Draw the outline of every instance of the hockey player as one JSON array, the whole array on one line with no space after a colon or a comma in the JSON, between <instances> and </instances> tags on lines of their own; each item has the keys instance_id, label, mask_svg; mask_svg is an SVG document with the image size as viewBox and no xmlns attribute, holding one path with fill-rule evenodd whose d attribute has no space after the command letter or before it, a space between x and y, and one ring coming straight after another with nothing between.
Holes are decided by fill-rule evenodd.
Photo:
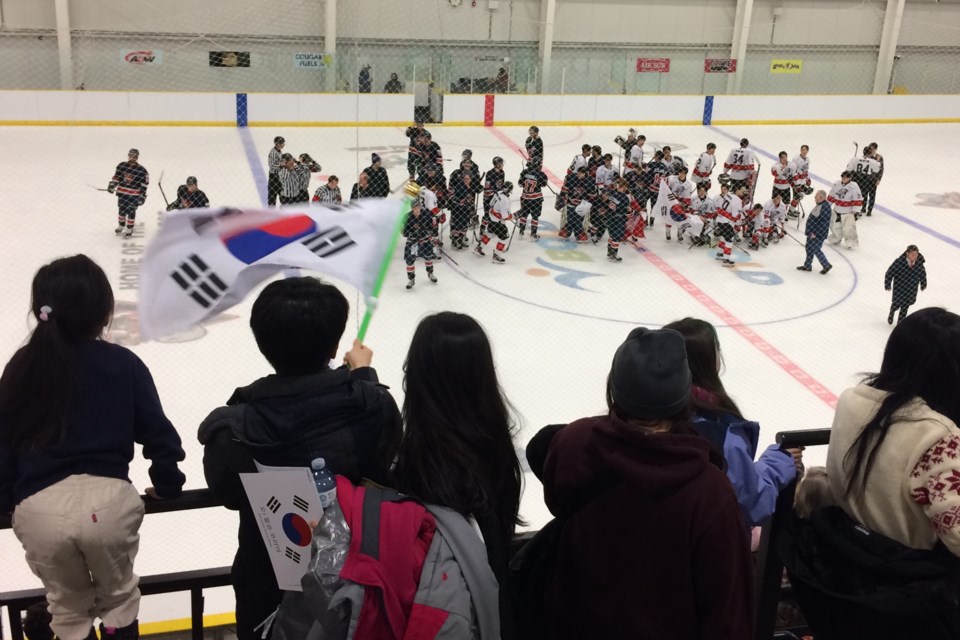
<instances>
[{"instance_id":1,"label":"hockey player","mask_svg":"<svg viewBox=\"0 0 960 640\"><path fill-rule=\"evenodd\" d=\"M805 195L809 195L813 191L811 184L809 175L810 161L808 157L809 148L808 145L802 145L800 149L800 153L791 161L794 166L794 174L791 185L792 189L792 197L788 211L788 216L792 218L797 218L800 214L798 209L799 203Z\"/></svg>"},{"instance_id":2,"label":"hockey player","mask_svg":"<svg viewBox=\"0 0 960 640\"><path fill-rule=\"evenodd\" d=\"M442 169L437 165L432 163L430 164L421 165L422 172L416 181L422 186L424 186L431 190L436 196L438 204L441 209L448 207L449 194L446 181L442 174Z\"/></svg>"},{"instance_id":3,"label":"hockey player","mask_svg":"<svg viewBox=\"0 0 960 640\"><path fill-rule=\"evenodd\" d=\"M739 147L731 150L724 165L724 175L728 175L730 179L730 186L731 192L736 191L736 188L741 185L749 188L754 178L754 174L757 169L757 160L755 155L749 148L749 143L748 139L744 138L740 142Z\"/></svg>"},{"instance_id":4,"label":"hockey player","mask_svg":"<svg viewBox=\"0 0 960 640\"><path fill-rule=\"evenodd\" d=\"M613 155L608 153L603 156L603 164L596 169L595 180L597 187L602 187L609 190L613 189L615 181L619 177L618 170L613 164Z\"/></svg>"},{"instance_id":5,"label":"hockey player","mask_svg":"<svg viewBox=\"0 0 960 640\"><path fill-rule=\"evenodd\" d=\"M406 128L405 133L409 140L407 165L410 181L414 180L416 175L419 171L419 166L422 159L421 148L423 144L422 139L426 130L423 125L423 121L418 119L413 126Z\"/></svg>"},{"instance_id":6,"label":"hockey player","mask_svg":"<svg viewBox=\"0 0 960 640\"><path fill-rule=\"evenodd\" d=\"M358 181L353 186L351 190L350 200L352 202L357 200L371 197L369 194L369 180L367 175L365 172L361 172L358 177Z\"/></svg>"},{"instance_id":7,"label":"hockey player","mask_svg":"<svg viewBox=\"0 0 960 640\"><path fill-rule=\"evenodd\" d=\"M853 158L848 163L846 169L853 174L852 180L857 184L861 191L863 203L860 213L872 214L872 202L875 197L877 177L881 169L880 163L873 157L873 149L869 144L864 147L863 156L859 158ZM868 203L870 212L868 213Z\"/></svg>"},{"instance_id":8,"label":"hockey player","mask_svg":"<svg viewBox=\"0 0 960 640\"><path fill-rule=\"evenodd\" d=\"M536 160L541 167L544 155L543 150L543 142L539 135L539 128L536 126L531 126L528 131L528 137L525 142L526 153L528 162Z\"/></svg>"},{"instance_id":9,"label":"hockey player","mask_svg":"<svg viewBox=\"0 0 960 640\"><path fill-rule=\"evenodd\" d=\"M697 192L691 199L690 207L692 212L687 219L689 224L680 226L679 231L681 235L686 233L693 245L698 246L709 244L709 235L716 217L716 205L713 198L709 197L705 187L702 183L697 188Z\"/></svg>"},{"instance_id":10,"label":"hockey player","mask_svg":"<svg viewBox=\"0 0 960 640\"><path fill-rule=\"evenodd\" d=\"M763 246L767 245L765 238L765 231L767 223L764 213L764 207L759 203L744 209L745 216L743 226L744 238L750 237L749 248L754 250L759 249L761 240L763 241Z\"/></svg>"},{"instance_id":11,"label":"hockey player","mask_svg":"<svg viewBox=\"0 0 960 640\"><path fill-rule=\"evenodd\" d=\"M619 144L624 148L626 156L624 166L624 175L626 178L628 174L633 173L639 174L643 166L644 154L643 146L646 140L645 136L641 135L632 141L629 139ZM630 136L634 136L632 128ZM630 185L632 191L634 186Z\"/></svg>"},{"instance_id":12,"label":"hockey player","mask_svg":"<svg viewBox=\"0 0 960 640\"><path fill-rule=\"evenodd\" d=\"M575 155L572 160L567 170L566 175L569 176L574 174L581 166L587 169L589 160L592 153L592 147L588 144L582 145L582 150L581 154Z\"/></svg>"},{"instance_id":13,"label":"hockey player","mask_svg":"<svg viewBox=\"0 0 960 640\"><path fill-rule=\"evenodd\" d=\"M581 243L585 243L588 239L584 229L584 218L588 214L590 206L590 199L596 191L595 183L588 177L586 164L581 164L573 174L566 177L560 196L566 209L565 223L558 234L561 239L575 239Z\"/></svg>"},{"instance_id":14,"label":"hockey player","mask_svg":"<svg viewBox=\"0 0 960 640\"><path fill-rule=\"evenodd\" d=\"M882 179L884 170L884 159L882 155L878 153L878 146L876 142L870 143L871 153L871 157L878 162L880 169L872 186L872 190L869 196L869 201L865 198L866 215L871 216L875 201L877 188Z\"/></svg>"},{"instance_id":15,"label":"hockey player","mask_svg":"<svg viewBox=\"0 0 960 640\"><path fill-rule=\"evenodd\" d=\"M768 240L772 240L773 243L778 243L785 235L785 225L787 214L787 206L780 194L777 193L763 205L763 213L766 224L765 235L759 240L763 246L767 245Z\"/></svg>"},{"instance_id":16,"label":"hockey player","mask_svg":"<svg viewBox=\"0 0 960 640\"><path fill-rule=\"evenodd\" d=\"M186 179L185 184L178 186L176 200L168 205L167 210L205 208L209 207L209 201L205 193L198 188L197 177L190 176Z\"/></svg>"},{"instance_id":17,"label":"hockey player","mask_svg":"<svg viewBox=\"0 0 960 640\"><path fill-rule=\"evenodd\" d=\"M602 148L598 145L594 145L591 149L591 155L588 161L588 175L595 180L598 168L604 165L604 161L602 152Z\"/></svg>"},{"instance_id":18,"label":"hockey player","mask_svg":"<svg viewBox=\"0 0 960 640\"><path fill-rule=\"evenodd\" d=\"M267 202L269 206L275 206L281 190L279 172L282 165L282 151L285 144L285 139L281 136L274 137L274 147L268 152L268 172L269 170Z\"/></svg>"},{"instance_id":19,"label":"hockey player","mask_svg":"<svg viewBox=\"0 0 960 640\"><path fill-rule=\"evenodd\" d=\"M482 189L482 185L474 181L473 172L467 168L466 170L456 171L451 175L450 186L450 235L452 248L460 250L467 248L466 234L476 216L476 196Z\"/></svg>"},{"instance_id":20,"label":"hockey player","mask_svg":"<svg viewBox=\"0 0 960 640\"><path fill-rule=\"evenodd\" d=\"M540 239L538 232L539 218L542 212L543 196L542 189L547 185L548 181L546 174L542 171L540 159L528 161L525 171L521 173L519 181L522 187L520 217L518 231L521 238L523 236L527 219L530 218L531 232L530 238L535 241ZM531 130L536 128L531 126Z\"/></svg>"},{"instance_id":21,"label":"hockey player","mask_svg":"<svg viewBox=\"0 0 960 640\"><path fill-rule=\"evenodd\" d=\"M428 165L432 164L439 167L439 172L443 175L443 158L442 151L439 145L432 140L432 134L425 130L420 139L422 144L419 147L422 165Z\"/></svg>"},{"instance_id":22,"label":"hockey player","mask_svg":"<svg viewBox=\"0 0 960 640\"><path fill-rule=\"evenodd\" d=\"M489 222L489 214L491 202L495 194L499 193L502 189L505 181L504 162L502 157L497 156L493 158L493 167L485 172L484 176L483 205L484 214L481 224L481 228L485 227Z\"/></svg>"},{"instance_id":23,"label":"hockey player","mask_svg":"<svg viewBox=\"0 0 960 640\"><path fill-rule=\"evenodd\" d=\"M690 210L691 198L694 192L694 187L687 179L687 167L681 167L677 176L669 176L660 182L658 196L655 206L655 212L664 219L666 240L671 240L671 231L674 223L680 224L687 221L687 215ZM678 236L678 241L682 240Z\"/></svg>"},{"instance_id":24,"label":"hockey player","mask_svg":"<svg viewBox=\"0 0 960 640\"><path fill-rule=\"evenodd\" d=\"M107 191L118 196L118 224L114 234L128 238L132 236L136 215L137 208L145 202L149 176L147 169L138 163L139 153L137 149L131 148L128 153L128 160L117 165L115 172L108 185Z\"/></svg>"},{"instance_id":25,"label":"hockey player","mask_svg":"<svg viewBox=\"0 0 960 640\"><path fill-rule=\"evenodd\" d=\"M459 173L468 172L470 173L475 185L479 185L481 182L481 175L479 169L472 159L472 150L466 149L463 153L459 168L455 170L451 173L451 181L459 179Z\"/></svg>"},{"instance_id":26,"label":"hockey player","mask_svg":"<svg viewBox=\"0 0 960 640\"><path fill-rule=\"evenodd\" d=\"M648 214L647 222L651 227L655 224L654 205L658 199L662 181L669 176L667 165L663 161L663 152L659 150L654 153L653 158L641 172L640 177L641 188L639 202L642 210L647 210ZM650 208L646 209L649 202Z\"/></svg>"},{"instance_id":27,"label":"hockey player","mask_svg":"<svg viewBox=\"0 0 960 640\"><path fill-rule=\"evenodd\" d=\"M791 194L791 187L796 171L795 166L790 163L788 159L788 155L786 151L781 151L778 155L778 162L772 167L771 172L774 179L772 190L772 196L779 195L781 199L785 201L789 199Z\"/></svg>"},{"instance_id":28,"label":"hockey player","mask_svg":"<svg viewBox=\"0 0 960 640\"><path fill-rule=\"evenodd\" d=\"M714 232L718 245L717 259L722 261L723 266L728 267L735 266L732 256L732 249L737 239L739 231L743 223L743 202L742 198L747 187L743 184L737 184L732 190L726 180L721 180L721 194L715 199L717 216L715 221Z\"/></svg>"},{"instance_id":29,"label":"hockey player","mask_svg":"<svg viewBox=\"0 0 960 640\"><path fill-rule=\"evenodd\" d=\"M620 244L624 241L626 234L626 223L631 210L631 197L629 193L629 185L625 179L619 177L615 184L615 190L608 193L607 209L605 215L607 225L609 233L607 252L608 261L618 263L623 260L618 254ZM642 238L642 226L640 232Z\"/></svg>"},{"instance_id":30,"label":"hockey player","mask_svg":"<svg viewBox=\"0 0 960 640\"><path fill-rule=\"evenodd\" d=\"M492 263L497 264L504 264L505 261L501 254L506 250L505 240L510 236L505 223L513 219L511 211L510 196L514 185L508 181L503 183L501 189L491 198L489 214L490 222L484 227L483 232L475 248L474 253L479 256L486 256L482 246L489 244L490 240L489 234L496 236L498 240L492 255Z\"/></svg>"},{"instance_id":31,"label":"hockey player","mask_svg":"<svg viewBox=\"0 0 960 640\"><path fill-rule=\"evenodd\" d=\"M364 170L368 177L369 185L369 197L374 198L387 198L390 194L390 186L389 177L386 170L382 165L382 158L376 153L371 153L371 165Z\"/></svg>"},{"instance_id":32,"label":"hockey player","mask_svg":"<svg viewBox=\"0 0 960 640\"><path fill-rule=\"evenodd\" d=\"M437 261L442 259L441 249L442 247L441 226L446 220L446 214L441 210L436 192L426 185L420 187L419 196L419 200L421 211L429 214L433 222L432 241L435 246L435 253Z\"/></svg>"},{"instance_id":33,"label":"hockey player","mask_svg":"<svg viewBox=\"0 0 960 640\"><path fill-rule=\"evenodd\" d=\"M833 246L844 242L847 249L852 249L858 246L858 239L856 227L856 220L859 216L863 202L862 194L858 185L852 181L853 174L849 170L841 173L841 179L832 186L827 199L833 206L834 214L828 239Z\"/></svg>"},{"instance_id":34,"label":"hockey player","mask_svg":"<svg viewBox=\"0 0 960 640\"><path fill-rule=\"evenodd\" d=\"M691 180L698 189L702 185L707 193L712 185L710 177L716 165L715 153L716 145L712 142L707 144L705 152L701 153L695 165L692 173Z\"/></svg>"},{"instance_id":35,"label":"hockey player","mask_svg":"<svg viewBox=\"0 0 960 640\"><path fill-rule=\"evenodd\" d=\"M662 147L663 155L662 161L667 168L669 175L675 175L679 174L680 170L688 168L685 161L681 158L672 154L671 147L667 146Z\"/></svg>"},{"instance_id":36,"label":"hockey player","mask_svg":"<svg viewBox=\"0 0 960 640\"><path fill-rule=\"evenodd\" d=\"M609 220L612 207L614 207L616 203L610 200L610 196L614 189L608 189L602 185L598 185L596 193L592 199L590 213L589 238L593 244L598 244L607 230L609 225Z\"/></svg>"},{"instance_id":37,"label":"hockey player","mask_svg":"<svg viewBox=\"0 0 960 640\"><path fill-rule=\"evenodd\" d=\"M419 198L414 201L404 226L403 234L406 238L404 256L408 281L406 287L407 291L412 289L415 283L415 262L417 257L424 259L427 275L431 282L437 283L437 279L434 273L433 262L436 258L432 237L434 224L431 215L427 212L422 210L421 202Z\"/></svg>"},{"instance_id":38,"label":"hockey player","mask_svg":"<svg viewBox=\"0 0 960 640\"><path fill-rule=\"evenodd\" d=\"M317 188L313 197L312 201L322 206L331 205L338 205L342 203L342 195L339 186L338 176L332 175L328 177L327 183Z\"/></svg>"}]
</instances>

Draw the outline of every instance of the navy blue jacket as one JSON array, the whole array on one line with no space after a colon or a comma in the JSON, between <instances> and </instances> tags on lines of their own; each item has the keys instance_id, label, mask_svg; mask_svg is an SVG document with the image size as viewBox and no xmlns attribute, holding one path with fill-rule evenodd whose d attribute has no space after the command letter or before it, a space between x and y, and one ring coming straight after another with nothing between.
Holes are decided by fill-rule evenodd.
<instances>
[{"instance_id":1,"label":"navy blue jacket","mask_svg":"<svg viewBox=\"0 0 960 640\"><path fill-rule=\"evenodd\" d=\"M831 207L829 202L826 200L812 208L806 220L805 233L808 239L814 234L816 240L824 241L828 237L830 225Z\"/></svg>"},{"instance_id":2,"label":"navy blue jacket","mask_svg":"<svg viewBox=\"0 0 960 640\"><path fill-rule=\"evenodd\" d=\"M123 347L98 340L82 342L73 348L79 388L68 410L64 435L61 442L24 453L9 448L4 436L6 417L0 415L0 512L9 512L22 500L72 475L85 474L129 481L128 468L134 454L134 443L143 444L143 456L152 462L149 472L153 485L160 497L171 498L179 496L185 480L177 465L185 456L179 435L164 413L151 375L145 364L131 351Z\"/></svg>"}]
</instances>

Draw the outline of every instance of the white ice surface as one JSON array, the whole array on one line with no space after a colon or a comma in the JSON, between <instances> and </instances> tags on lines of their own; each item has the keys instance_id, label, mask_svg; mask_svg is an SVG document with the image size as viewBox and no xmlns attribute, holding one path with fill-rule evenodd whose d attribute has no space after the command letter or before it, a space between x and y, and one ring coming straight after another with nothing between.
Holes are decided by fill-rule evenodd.
<instances>
[{"instance_id":1,"label":"white ice surface","mask_svg":"<svg viewBox=\"0 0 960 640\"><path fill-rule=\"evenodd\" d=\"M614 351L633 325L656 326L689 315L718 323L725 361L724 382L747 416L762 423L762 446L772 443L777 431L830 426L833 409L781 366L783 359L725 324L733 316L834 396L857 381L857 373L877 369L889 328L885 321L889 297L882 289L884 269L911 242L926 256L930 285L918 305L960 308L955 262L960 255L960 218L956 209L919 206L918 194L941 194L954 188L944 177L960 160L955 144L959 125L703 128L699 127L647 127L648 149L668 143L691 165L708 141L717 142L719 163L740 136L748 136L755 148L795 155L802 142L811 145L812 174L834 181L853 153L853 142L877 141L886 159L886 176L878 189L882 210L859 222L860 249L826 251L835 268L828 276L797 272L804 250L790 238L741 260L735 271L721 268L707 251L664 241L662 222L648 230L647 255L624 245L621 265L605 261L605 247L560 245L551 230L538 245L515 237L504 267L460 251L437 266L438 285L430 284L419 261L417 287L407 293L400 247L368 337L379 374L401 403L403 356L418 320L432 311L455 310L477 316L492 338L503 388L520 413L519 449L542 426L603 412L605 378ZM248 135L261 170L274 135L285 135L292 153L310 152L328 173L339 174L345 196L374 149L382 156L395 186L405 179L406 140L399 128L264 129L23 127L0 129L0 170L4 225L0 274L5 306L0 318L0 356L5 361L26 337L30 279L37 268L55 257L83 252L100 262L112 280L119 305L114 330L151 368L167 412L184 439L188 488L203 487L202 454L195 431L205 414L226 400L232 390L270 372L248 330L249 301L179 344L138 343L131 310L137 291L121 288L122 259L135 259L155 231L162 201L156 180L165 169L163 186L169 197L188 175L195 175L214 204L253 205L260 200L242 138ZM148 517L143 527L138 573L147 574L230 564L235 548L236 517L224 509ZM130 146L138 147L152 178L147 205L140 210L139 237L127 242L114 237L115 199L86 185L103 187ZM431 127L446 156L457 159L469 147L484 171L495 154L505 158L508 180L518 179L525 129L443 128ZM542 127L547 169L560 178L584 141L615 151L613 128ZM11 531L0 532L0 591L38 586ZM187 617L186 594L145 599L141 618L145 621ZM540 483L529 474L521 512L531 528L547 521ZM232 593L225 589L208 595L207 614L232 610ZM558 266L592 274L576 289L557 282ZM763 155L758 199L769 195L771 160ZM341 353L357 328L357 294L350 290L351 316ZM130 471L138 488L148 486L147 465L138 458ZM556 225L560 217L546 198L543 221ZM826 450L810 450L808 464L823 463ZM707 294L726 311L711 310L698 292ZM793 223L788 230L802 240Z\"/></svg>"}]
</instances>

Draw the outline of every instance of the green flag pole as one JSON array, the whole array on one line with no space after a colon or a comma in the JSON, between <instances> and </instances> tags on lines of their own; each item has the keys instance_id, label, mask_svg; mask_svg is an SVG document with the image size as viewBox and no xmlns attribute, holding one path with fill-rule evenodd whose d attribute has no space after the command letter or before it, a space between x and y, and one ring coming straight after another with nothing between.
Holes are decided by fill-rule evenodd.
<instances>
[{"instance_id":1,"label":"green flag pole","mask_svg":"<svg viewBox=\"0 0 960 640\"><path fill-rule=\"evenodd\" d=\"M405 186L406 195L402 201L401 214L394 228L388 248L383 257L370 297L367 301L366 310L358 332L357 339L362 343L365 337L378 302L382 287L386 278L395 249L404 227L407 218L411 210L413 198L419 194L419 185L412 182Z\"/></svg>"}]
</instances>

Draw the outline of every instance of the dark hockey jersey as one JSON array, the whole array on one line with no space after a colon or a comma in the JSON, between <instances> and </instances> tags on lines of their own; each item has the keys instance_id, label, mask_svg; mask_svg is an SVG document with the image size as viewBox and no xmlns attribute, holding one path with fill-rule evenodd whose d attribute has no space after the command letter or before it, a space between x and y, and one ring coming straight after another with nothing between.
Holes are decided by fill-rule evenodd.
<instances>
[{"instance_id":1,"label":"dark hockey jersey","mask_svg":"<svg viewBox=\"0 0 960 640\"><path fill-rule=\"evenodd\" d=\"M407 216L403 231L403 235L409 240L415 242L431 240L433 232L433 217L427 212L421 210L420 214L416 216L412 213Z\"/></svg>"},{"instance_id":2,"label":"dark hockey jersey","mask_svg":"<svg viewBox=\"0 0 960 640\"><path fill-rule=\"evenodd\" d=\"M145 197L149 180L149 176L148 172L144 166L133 162L126 161L118 164L111 182L116 184L116 191L117 195L133 196L141 196Z\"/></svg>"},{"instance_id":3,"label":"dark hockey jersey","mask_svg":"<svg viewBox=\"0 0 960 640\"><path fill-rule=\"evenodd\" d=\"M529 168L520 174L519 182L522 189L521 200L541 200L543 197L542 188L547 185L548 181L546 174L541 170L537 168Z\"/></svg>"}]
</instances>

